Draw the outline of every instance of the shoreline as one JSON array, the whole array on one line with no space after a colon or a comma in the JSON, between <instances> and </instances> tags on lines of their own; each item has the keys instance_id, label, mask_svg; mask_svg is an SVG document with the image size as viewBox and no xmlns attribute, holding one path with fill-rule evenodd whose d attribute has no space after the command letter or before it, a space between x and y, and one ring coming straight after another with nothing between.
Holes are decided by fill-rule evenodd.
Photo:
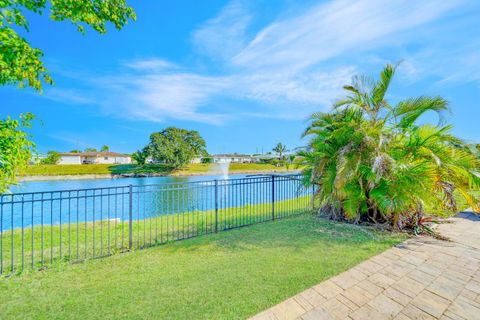
<instances>
[{"instance_id":1,"label":"shoreline","mask_svg":"<svg viewBox=\"0 0 480 320\"><path fill-rule=\"evenodd\" d=\"M153 173L145 174L147 173L103 174L88 174L66 175L45 175L23 176L18 176L18 182L48 181L73 180L85 180L108 179L138 178L159 177L176 177L199 176L217 175L223 173L219 171L209 171L207 172L177 172L172 174L164 173ZM229 175L244 174L259 174L290 173L298 172L298 170L236 170L228 173Z\"/></svg>"}]
</instances>

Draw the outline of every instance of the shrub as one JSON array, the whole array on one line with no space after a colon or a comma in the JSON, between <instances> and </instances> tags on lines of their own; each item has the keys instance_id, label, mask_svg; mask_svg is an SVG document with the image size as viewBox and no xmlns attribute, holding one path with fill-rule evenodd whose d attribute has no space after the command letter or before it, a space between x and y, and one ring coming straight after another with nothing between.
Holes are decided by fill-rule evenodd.
<instances>
[{"instance_id":1,"label":"shrub","mask_svg":"<svg viewBox=\"0 0 480 320\"><path fill-rule=\"evenodd\" d=\"M47 153L47 157L41 159L40 163L43 164L56 164L60 161L61 157L59 152L53 151L48 151Z\"/></svg>"},{"instance_id":2,"label":"shrub","mask_svg":"<svg viewBox=\"0 0 480 320\"><path fill-rule=\"evenodd\" d=\"M428 207L432 213L447 210L453 213L458 210L453 192L460 193L476 212L480 211L479 203L472 190L480 187L479 160L464 141L451 134L451 126L440 121L437 125L417 123L420 116L432 110L441 116L448 109L447 102L443 98L422 96L401 101L393 106L384 98L396 68L387 64L377 81L364 77L354 77L351 85L343 87L348 93L345 98L337 102L331 112L313 114L304 135L311 138L307 149L299 153L301 163L305 164L304 176L306 185L316 184L322 212L356 222L363 220L388 224L397 229L408 227L418 228Z\"/></svg>"},{"instance_id":3,"label":"shrub","mask_svg":"<svg viewBox=\"0 0 480 320\"><path fill-rule=\"evenodd\" d=\"M208 164L214 163L213 162L213 158L209 157L205 157L201 158L201 163Z\"/></svg>"}]
</instances>

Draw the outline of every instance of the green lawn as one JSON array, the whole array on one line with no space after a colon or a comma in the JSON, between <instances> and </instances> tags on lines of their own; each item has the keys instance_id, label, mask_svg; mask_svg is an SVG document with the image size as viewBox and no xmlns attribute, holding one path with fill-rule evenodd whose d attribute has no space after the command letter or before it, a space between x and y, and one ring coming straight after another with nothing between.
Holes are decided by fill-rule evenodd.
<instances>
[{"instance_id":1,"label":"green lawn","mask_svg":"<svg viewBox=\"0 0 480 320\"><path fill-rule=\"evenodd\" d=\"M7 230L0 234L0 274L20 273L26 270L39 269L50 266L105 256L128 251L129 231L128 215L124 214L122 220L110 220L105 212L101 219L97 213L95 222L75 222L76 213L73 209L70 216L71 225L68 221L68 212L63 212L63 224L27 227L22 232L22 228L17 228L12 231ZM270 202L232 207L220 208L217 215L215 210L194 210L182 213L166 214L148 218L132 219L132 249L147 247L215 232L215 224L219 231L266 221L272 218L272 207ZM311 206L311 196L300 196L295 198L275 202L275 219L297 215L309 210ZM80 212L78 216L82 217L84 213Z\"/></svg>"},{"instance_id":2,"label":"green lawn","mask_svg":"<svg viewBox=\"0 0 480 320\"><path fill-rule=\"evenodd\" d=\"M269 307L311 286L345 270L401 241L403 236L382 233L357 226L336 223L317 219L310 215L300 216L173 243L103 259L91 260L81 264L60 266L41 272L36 272L0 279L0 319L218 319L243 319Z\"/></svg>"},{"instance_id":3,"label":"green lawn","mask_svg":"<svg viewBox=\"0 0 480 320\"><path fill-rule=\"evenodd\" d=\"M133 164L123 165L99 164L91 164L87 165L29 165L19 174L23 176L48 175L70 175L93 174L118 174L139 173L176 174L178 175L196 173L205 173L214 170L216 166L209 164L191 164L179 170L173 170L169 167L165 165L154 164L140 165ZM286 167L276 167L270 164L246 163L231 163L229 169L231 172L254 171L286 171ZM296 170L292 165L289 169Z\"/></svg>"}]
</instances>

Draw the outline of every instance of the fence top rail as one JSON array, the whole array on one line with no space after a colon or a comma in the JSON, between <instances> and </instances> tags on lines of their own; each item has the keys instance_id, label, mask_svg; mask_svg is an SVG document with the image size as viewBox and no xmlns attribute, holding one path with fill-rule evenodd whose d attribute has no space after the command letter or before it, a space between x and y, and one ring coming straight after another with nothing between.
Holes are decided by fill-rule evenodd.
<instances>
[{"instance_id":1,"label":"fence top rail","mask_svg":"<svg viewBox=\"0 0 480 320\"><path fill-rule=\"evenodd\" d=\"M215 182L220 182L219 186L223 186L242 181L258 181L260 182L271 181L272 177L286 178L297 178L301 176L300 172L291 174L264 174L252 175L240 178L214 179L199 181L173 182L139 185L127 185L106 187L84 188L74 189L52 190L31 192L7 193L0 194L0 200L11 197L20 197L51 194L49 195L76 192L93 192L107 190L116 190L120 189L124 190L129 188L136 189L152 187L160 187L158 186L166 187L193 186L202 186L211 187L215 185ZM110 194L96 194L96 196L107 196ZM291 179L296 180L298 179Z\"/></svg>"}]
</instances>

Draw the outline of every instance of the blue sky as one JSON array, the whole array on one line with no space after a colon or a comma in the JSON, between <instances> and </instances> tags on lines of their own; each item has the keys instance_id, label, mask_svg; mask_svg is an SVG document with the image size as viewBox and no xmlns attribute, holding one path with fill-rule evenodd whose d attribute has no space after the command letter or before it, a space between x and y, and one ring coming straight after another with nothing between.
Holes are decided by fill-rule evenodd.
<instances>
[{"instance_id":1,"label":"blue sky","mask_svg":"<svg viewBox=\"0 0 480 320\"><path fill-rule=\"evenodd\" d=\"M480 141L480 1L419 1L341 0L337 1L249 0L159 1L153 0L129 1L137 13L137 21L129 24L120 32L110 27L107 35L99 35L89 29L84 37L69 23L52 22L45 16L28 15L31 22L31 32L26 35L31 44L44 50L44 60L55 82L54 86L45 85L44 94L10 87L0 87L2 101L1 116L32 112L41 120L35 123L32 133L40 151L55 150L64 151L107 144L115 151L132 152L146 145L150 133L172 126L198 130L205 139L210 153L239 152L251 153L270 150L276 142L281 141L291 148L305 144L300 138L307 116L313 112L329 110L331 103L342 95L341 87L355 74L376 75L385 63L403 60L391 89L389 98L393 101L422 94L441 95L450 101L452 112L447 119L455 125L454 133L470 141Z\"/></svg>"}]
</instances>

